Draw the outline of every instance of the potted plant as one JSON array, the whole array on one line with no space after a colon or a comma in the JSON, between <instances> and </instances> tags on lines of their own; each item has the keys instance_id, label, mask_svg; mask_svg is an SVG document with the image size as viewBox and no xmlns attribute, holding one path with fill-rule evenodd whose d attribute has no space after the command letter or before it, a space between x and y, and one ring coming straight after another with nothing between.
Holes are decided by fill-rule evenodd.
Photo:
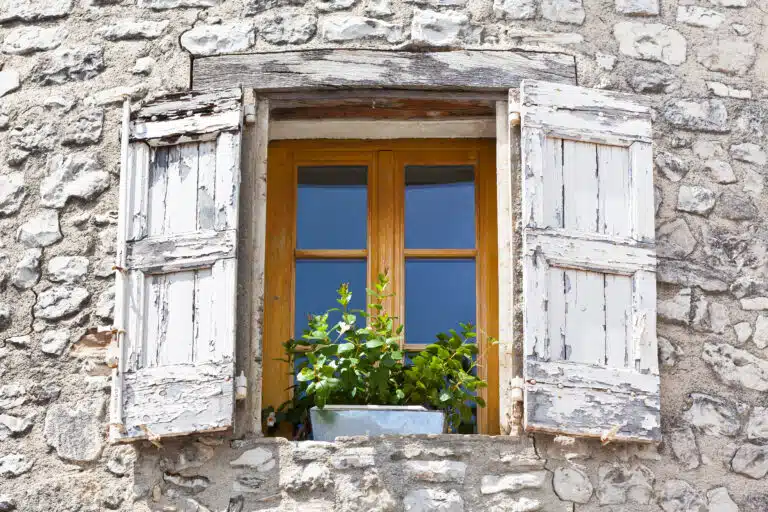
<instances>
[{"instance_id":1,"label":"potted plant","mask_svg":"<svg viewBox=\"0 0 768 512\"><path fill-rule=\"evenodd\" d=\"M348 309L352 295L347 284L342 284L337 291L339 307L309 317L308 326L301 337L284 343L287 359L297 371L292 399L283 404L276 410L266 409L269 427L281 422L288 422L294 425L294 438L307 438L312 424L314 439L331 440L340 435L357 435L441 433L447 430L457 431L461 424L471 420L473 406L485 407L483 399L476 392L488 384L472 374L477 365L477 344L472 341L476 336L471 325L461 324L461 332L438 333L434 342L418 353L405 354L401 345L403 327L385 310L384 303L391 294L387 294L388 277L384 274L379 276L374 290L367 290L371 301L368 312ZM340 320L329 325L329 318L333 312Z\"/></svg>"}]
</instances>

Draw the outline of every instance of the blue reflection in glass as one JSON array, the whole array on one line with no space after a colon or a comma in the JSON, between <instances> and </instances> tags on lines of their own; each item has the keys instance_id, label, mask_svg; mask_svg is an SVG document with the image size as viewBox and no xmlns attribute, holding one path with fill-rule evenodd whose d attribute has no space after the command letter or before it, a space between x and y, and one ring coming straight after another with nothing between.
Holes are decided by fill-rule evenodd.
<instances>
[{"instance_id":1,"label":"blue reflection in glass","mask_svg":"<svg viewBox=\"0 0 768 512\"><path fill-rule=\"evenodd\" d=\"M359 166L326 166L322 167L299 167L298 174L297 216L297 249L365 249L367 245L367 168Z\"/></svg>"},{"instance_id":2,"label":"blue reflection in glass","mask_svg":"<svg viewBox=\"0 0 768 512\"><path fill-rule=\"evenodd\" d=\"M475 201L474 172L472 166L407 166L406 171L405 210L405 248L475 248Z\"/></svg>"},{"instance_id":3,"label":"blue reflection in glass","mask_svg":"<svg viewBox=\"0 0 768 512\"><path fill-rule=\"evenodd\" d=\"M459 323L475 323L476 315L475 259L407 259L405 267L405 334L407 343L431 343L438 332L445 332L451 328L460 330Z\"/></svg>"},{"instance_id":4,"label":"blue reflection in glass","mask_svg":"<svg viewBox=\"0 0 768 512\"><path fill-rule=\"evenodd\" d=\"M338 296L335 291L341 283L348 282L352 293L350 309L364 310L366 303L366 260L296 260L295 302L295 326L294 335L298 339L307 327L309 314L321 314L332 308L340 307L336 301ZM329 326L340 320L340 312L333 312L329 317ZM362 327L366 321L359 316L357 324Z\"/></svg>"}]
</instances>

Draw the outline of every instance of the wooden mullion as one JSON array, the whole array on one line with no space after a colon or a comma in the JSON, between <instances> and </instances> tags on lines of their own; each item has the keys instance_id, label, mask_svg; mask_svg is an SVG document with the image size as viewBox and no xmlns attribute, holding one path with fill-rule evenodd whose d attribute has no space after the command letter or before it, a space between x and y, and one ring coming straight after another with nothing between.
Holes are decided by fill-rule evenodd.
<instances>
[{"instance_id":1,"label":"wooden mullion","mask_svg":"<svg viewBox=\"0 0 768 512\"><path fill-rule=\"evenodd\" d=\"M304 259L324 260L353 259L365 259L368 255L367 249L294 249L294 255L297 260Z\"/></svg>"},{"instance_id":2,"label":"wooden mullion","mask_svg":"<svg viewBox=\"0 0 768 512\"><path fill-rule=\"evenodd\" d=\"M406 259L474 259L478 253L477 249L406 249L404 251L404 255Z\"/></svg>"}]
</instances>

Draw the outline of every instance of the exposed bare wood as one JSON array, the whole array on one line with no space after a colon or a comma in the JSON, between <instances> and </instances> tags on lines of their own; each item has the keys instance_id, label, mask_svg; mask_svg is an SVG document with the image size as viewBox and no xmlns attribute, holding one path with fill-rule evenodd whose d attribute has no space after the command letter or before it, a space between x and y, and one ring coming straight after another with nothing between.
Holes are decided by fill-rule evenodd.
<instances>
[{"instance_id":1,"label":"exposed bare wood","mask_svg":"<svg viewBox=\"0 0 768 512\"><path fill-rule=\"evenodd\" d=\"M610 241L600 237L584 235L564 230L531 230L524 235L525 253L540 252L549 265L558 267L629 275L641 269L655 272L656 257L654 249L626 243L624 239Z\"/></svg>"},{"instance_id":2,"label":"exposed bare wood","mask_svg":"<svg viewBox=\"0 0 768 512\"><path fill-rule=\"evenodd\" d=\"M636 99L630 95L604 91L597 95L590 89L567 85L526 80L520 89L523 99L521 108L523 121L529 128L540 128L549 136L612 145L628 146L635 141L651 142L651 132L650 109L637 103Z\"/></svg>"},{"instance_id":3,"label":"exposed bare wood","mask_svg":"<svg viewBox=\"0 0 768 512\"><path fill-rule=\"evenodd\" d=\"M137 242L130 243L128 250L128 263L129 267L142 270L149 273L157 273L211 266L217 260L225 258L234 258L237 245L237 232L233 230L219 231L208 230L187 232L177 235L149 237Z\"/></svg>"},{"instance_id":4,"label":"exposed bare wood","mask_svg":"<svg viewBox=\"0 0 768 512\"><path fill-rule=\"evenodd\" d=\"M124 428L121 440L133 440L186 434L196 432L229 429L234 402L233 375L234 367L231 359L197 364L179 364L160 366L125 374L125 407Z\"/></svg>"},{"instance_id":5,"label":"exposed bare wood","mask_svg":"<svg viewBox=\"0 0 768 512\"><path fill-rule=\"evenodd\" d=\"M526 429L530 431L592 437L600 437L613 429L618 429L614 439L618 441L657 442L661 440L659 417L659 395L658 376L627 370L596 368L584 364L562 363L546 363L529 360L526 366L527 381L525 387L526 409Z\"/></svg>"},{"instance_id":6,"label":"exposed bare wood","mask_svg":"<svg viewBox=\"0 0 768 512\"><path fill-rule=\"evenodd\" d=\"M659 389L655 319L655 278L656 258L653 240L653 201L650 110L625 95L561 85L524 81L521 87L522 101L523 166L525 335L526 429L530 431L597 437L618 429L614 439L650 442L659 440Z\"/></svg>"},{"instance_id":7,"label":"exposed bare wood","mask_svg":"<svg viewBox=\"0 0 768 512\"><path fill-rule=\"evenodd\" d=\"M495 120L491 117L474 119L408 120L401 121L364 119L287 120L273 122L270 126L270 140L333 139L393 139L438 138L452 139L459 138L493 138L495 134Z\"/></svg>"},{"instance_id":8,"label":"exposed bare wood","mask_svg":"<svg viewBox=\"0 0 768 512\"><path fill-rule=\"evenodd\" d=\"M408 88L462 90L504 90L516 86L525 78L572 84L576 82L574 57L562 54L502 51L463 51L415 53L365 50L340 50L336 49L220 56L195 59L193 63L193 89L210 89L240 86L262 91L282 91L295 89L382 88L404 89Z\"/></svg>"}]
</instances>

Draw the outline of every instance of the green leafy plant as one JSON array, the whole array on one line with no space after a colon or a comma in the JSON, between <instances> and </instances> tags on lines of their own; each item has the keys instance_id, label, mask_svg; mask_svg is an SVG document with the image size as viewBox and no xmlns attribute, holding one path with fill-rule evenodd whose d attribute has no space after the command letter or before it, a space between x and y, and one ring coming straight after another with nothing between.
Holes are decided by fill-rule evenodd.
<instances>
[{"instance_id":1,"label":"green leafy plant","mask_svg":"<svg viewBox=\"0 0 768 512\"><path fill-rule=\"evenodd\" d=\"M471 420L473 406L485 407L485 401L476 393L488 384L472 374L478 365L476 335L471 324L461 324L461 333L454 330L437 334L436 341L417 354L408 362L401 345L403 326L385 310L385 302L392 295L387 292L389 280L385 273L378 277L375 288L367 291L370 298L368 312L349 309L352 296L348 284L342 284L337 291L337 307L317 315L311 315L301 338L287 341L283 344L289 363L297 372L292 398L277 409L268 408L264 412L270 429L280 422L288 422L295 426L301 425L295 436L301 438L307 434L308 412L312 406L323 407L328 404L387 405L419 405L446 411L450 427L456 430ZM329 321L332 313L341 319L331 325Z\"/></svg>"}]
</instances>

